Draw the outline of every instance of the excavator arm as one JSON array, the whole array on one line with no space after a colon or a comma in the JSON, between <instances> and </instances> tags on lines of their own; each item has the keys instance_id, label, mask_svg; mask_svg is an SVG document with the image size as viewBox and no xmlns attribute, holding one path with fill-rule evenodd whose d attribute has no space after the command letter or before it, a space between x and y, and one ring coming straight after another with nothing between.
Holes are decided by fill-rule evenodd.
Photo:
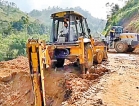
<instances>
[{"instance_id":1,"label":"excavator arm","mask_svg":"<svg viewBox=\"0 0 139 106\"><path fill-rule=\"evenodd\" d=\"M34 92L35 102L35 106L46 106L45 91L44 86L45 88L44 83L44 73L45 69L49 66L46 66L46 64L49 65L50 63L50 58L48 54L48 49L46 49L46 45L44 41L40 41L36 39L37 40L33 39L29 39L27 45L27 54L29 62L30 73L31 75L32 84Z\"/></svg>"}]
</instances>

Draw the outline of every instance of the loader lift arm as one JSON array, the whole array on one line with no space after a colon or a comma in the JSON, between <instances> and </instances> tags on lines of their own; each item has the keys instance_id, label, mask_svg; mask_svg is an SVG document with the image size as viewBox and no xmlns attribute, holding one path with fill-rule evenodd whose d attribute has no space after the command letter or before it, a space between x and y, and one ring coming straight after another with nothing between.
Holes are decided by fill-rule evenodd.
<instances>
[{"instance_id":1,"label":"loader lift arm","mask_svg":"<svg viewBox=\"0 0 139 106\"><path fill-rule=\"evenodd\" d=\"M50 64L48 63L49 57L46 62L46 55L48 58L47 54L48 56L47 52L48 53L47 49L45 47L45 42L33 39L29 39L27 45L27 54L29 62L30 73L31 75L32 84L34 92L35 102L35 106L46 106L45 96L44 81L44 75L45 65L46 63Z\"/></svg>"}]
</instances>

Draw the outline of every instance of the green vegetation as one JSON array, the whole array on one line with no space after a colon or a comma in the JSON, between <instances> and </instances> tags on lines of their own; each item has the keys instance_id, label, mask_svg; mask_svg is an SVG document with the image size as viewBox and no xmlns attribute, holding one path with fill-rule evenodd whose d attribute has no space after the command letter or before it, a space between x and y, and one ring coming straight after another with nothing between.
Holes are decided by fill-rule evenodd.
<instances>
[{"instance_id":1,"label":"green vegetation","mask_svg":"<svg viewBox=\"0 0 139 106\"><path fill-rule=\"evenodd\" d=\"M49 38L49 36L47 35L41 35L41 36L37 34L32 35L34 36L27 35L26 37L26 33L22 32L21 31L18 35L12 34L6 37L2 37L4 36L1 34L0 35L0 61L5 60L7 60L15 58L18 56L26 56L26 42L28 38L34 38L43 39L41 40L46 39L47 42Z\"/></svg>"},{"instance_id":2,"label":"green vegetation","mask_svg":"<svg viewBox=\"0 0 139 106\"><path fill-rule=\"evenodd\" d=\"M133 20L132 18L138 14L139 4L139 0L129 0L126 5L122 8L120 9L115 8L117 7L113 7L111 8L117 10L113 12L109 18L108 16L108 22L107 20L106 26L103 32L104 35L108 35L109 29L110 31L111 26L116 25L120 25L127 28L129 27L133 27L135 28L136 26L138 32L139 30L139 20Z\"/></svg>"},{"instance_id":3,"label":"green vegetation","mask_svg":"<svg viewBox=\"0 0 139 106\"><path fill-rule=\"evenodd\" d=\"M0 2L0 24L1 28L0 29L0 34L1 32L3 36L6 36L12 34L12 33L17 34L19 33L17 32L25 32L25 30L27 34L31 35L36 34L40 34L40 35L44 34L48 34L49 31L46 25L42 24L37 20L34 18L28 16L28 14L24 13L18 9L19 8L13 7L13 4L15 3L3 2L4 1Z\"/></svg>"},{"instance_id":4,"label":"green vegetation","mask_svg":"<svg viewBox=\"0 0 139 106\"><path fill-rule=\"evenodd\" d=\"M4 1L0 1L0 61L4 60L8 60L16 57L22 55L26 56L26 42L28 38L42 38L48 40L49 30L45 24L41 23L36 19L31 17L27 14L21 11L17 8L15 3L11 2Z\"/></svg>"}]
</instances>

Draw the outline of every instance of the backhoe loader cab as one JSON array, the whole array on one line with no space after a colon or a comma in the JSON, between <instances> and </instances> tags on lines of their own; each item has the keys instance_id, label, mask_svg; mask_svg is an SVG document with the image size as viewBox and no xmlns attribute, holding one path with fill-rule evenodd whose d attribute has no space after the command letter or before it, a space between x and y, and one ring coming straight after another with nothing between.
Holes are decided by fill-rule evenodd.
<instances>
[{"instance_id":1,"label":"backhoe loader cab","mask_svg":"<svg viewBox=\"0 0 139 106\"><path fill-rule=\"evenodd\" d=\"M52 14L51 17L53 21L52 26L52 31L50 39L50 42L55 43L60 43L71 42L75 42L77 41L79 37L83 36L84 38L88 38L90 34L90 29L88 27L86 20L83 16L79 14L74 12L75 11L67 11L63 12L60 12ZM64 24L67 24L67 27L64 26Z\"/></svg>"}]
</instances>

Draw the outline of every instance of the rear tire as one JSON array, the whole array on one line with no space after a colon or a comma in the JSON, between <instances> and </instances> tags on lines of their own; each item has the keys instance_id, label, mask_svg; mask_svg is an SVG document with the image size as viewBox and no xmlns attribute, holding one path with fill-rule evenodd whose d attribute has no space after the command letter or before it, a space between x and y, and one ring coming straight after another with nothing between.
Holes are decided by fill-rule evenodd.
<instances>
[{"instance_id":1,"label":"rear tire","mask_svg":"<svg viewBox=\"0 0 139 106\"><path fill-rule=\"evenodd\" d=\"M87 70L93 66L93 53L91 44L87 43L89 44L85 44L84 47L84 58L85 64L80 66L83 72L81 73L86 74L87 72Z\"/></svg>"},{"instance_id":2,"label":"rear tire","mask_svg":"<svg viewBox=\"0 0 139 106\"><path fill-rule=\"evenodd\" d=\"M127 52L128 46L126 42L121 41L117 41L115 44L115 49L118 53L122 53Z\"/></svg>"},{"instance_id":3,"label":"rear tire","mask_svg":"<svg viewBox=\"0 0 139 106\"><path fill-rule=\"evenodd\" d=\"M96 46L108 46L102 41L95 41L94 44Z\"/></svg>"}]
</instances>

